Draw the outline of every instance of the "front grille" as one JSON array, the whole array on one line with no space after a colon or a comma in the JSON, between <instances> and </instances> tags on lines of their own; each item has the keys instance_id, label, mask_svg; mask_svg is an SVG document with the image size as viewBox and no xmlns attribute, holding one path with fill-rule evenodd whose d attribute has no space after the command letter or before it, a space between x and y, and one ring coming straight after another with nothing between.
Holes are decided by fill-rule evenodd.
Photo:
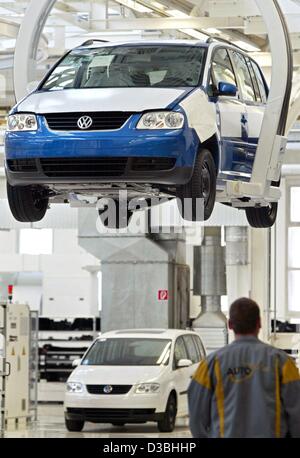
<instances>
[{"instance_id":1,"label":"front grille","mask_svg":"<svg viewBox=\"0 0 300 458\"><path fill-rule=\"evenodd\" d=\"M56 113L46 114L42 115L46 118L46 120L50 129L58 131L76 131L111 130L115 130L121 128L133 113L131 112L94 112L84 113L77 112L73 113ZM93 121L91 126L87 129L83 130L79 128L77 122L84 116L89 116Z\"/></svg>"},{"instance_id":2,"label":"front grille","mask_svg":"<svg viewBox=\"0 0 300 458\"><path fill-rule=\"evenodd\" d=\"M40 160L44 174L48 177L62 177L66 178L71 177L85 177L89 178L96 177L119 177L124 175L127 162L127 158L118 157L116 158L107 158L88 158L84 159L78 158L49 158Z\"/></svg>"},{"instance_id":3,"label":"front grille","mask_svg":"<svg viewBox=\"0 0 300 458\"><path fill-rule=\"evenodd\" d=\"M135 173L167 171L172 169L176 163L176 158L142 157L112 157L62 158L27 159L7 160L7 167L12 172L19 172L26 173L42 171L44 175L50 178L116 178L121 177L128 173Z\"/></svg>"},{"instance_id":4,"label":"front grille","mask_svg":"<svg viewBox=\"0 0 300 458\"><path fill-rule=\"evenodd\" d=\"M154 158L148 157L140 157L134 159L133 162L132 170L140 172L145 171L145 172L150 170L153 171L160 171L169 170L173 168L175 166L176 160L175 158L161 157L163 158L152 157Z\"/></svg>"},{"instance_id":5,"label":"front grille","mask_svg":"<svg viewBox=\"0 0 300 458\"><path fill-rule=\"evenodd\" d=\"M104 388L108 385L87 385L86 387L88 392L91 394L104 395L108 395L106 394L112 395L116 395L127 394L130 390L132 387L132 385L109 385L112 387L112 391L109 393L105 393Z\"/></svg>"},{"instance_id":6,"label":"front grille","mask_svg":"<svg viewBox=\"0 0 300 458\"><path fill-rule=\"evenodd\" d=\"M36 172L37 170L36 160L34 159L24 159L20 160L7 160L7 165L9 170L13 172L24 172L22 173L31 172Z\"/></svg>"},{"instance_id":7,"label":"front grille","mask_svg":"<svg viewBox=\"0 0 300 458\"><path fill-rule=\"evenodd\" d=\"M78 415L82 415L86 418L93 419L104 419L102 420L111 419L122 419L133 418L137 419L140 417L146 417L155 413L155 409L108 409L86 408L67 408L67 413Z\"/></svg>"}]
</instances>

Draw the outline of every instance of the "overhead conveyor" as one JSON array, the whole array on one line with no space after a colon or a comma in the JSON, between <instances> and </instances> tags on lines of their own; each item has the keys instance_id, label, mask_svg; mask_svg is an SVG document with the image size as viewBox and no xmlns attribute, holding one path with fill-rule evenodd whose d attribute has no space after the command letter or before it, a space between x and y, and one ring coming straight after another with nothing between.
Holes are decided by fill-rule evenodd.
<instances>
[{"instance_id":1,"label":"overhead conveyor","mask_svg":"<svg viewBox=\"0 0 300 458\"><path fill-rule=\"evenodd\" d=\"M225 190L218 192L217 200L239 208L250 205L265 206L278 202L281 195L279 187L282 163L287 141L286 134L287 121L290 105L293 71L293 62L291 41L284 15L277 0L255 0L266 25L270 43L272 58L272 78L268 101L265 112L251 179L250 182L240 181L228 181ZM55 4L55 0L32 0L23 20L16 45L14 75L16 96L18 101L26 95L28 84L34 79L33 70L37 53L38 43L46 20Z\"/></svg>"}]
</instances>

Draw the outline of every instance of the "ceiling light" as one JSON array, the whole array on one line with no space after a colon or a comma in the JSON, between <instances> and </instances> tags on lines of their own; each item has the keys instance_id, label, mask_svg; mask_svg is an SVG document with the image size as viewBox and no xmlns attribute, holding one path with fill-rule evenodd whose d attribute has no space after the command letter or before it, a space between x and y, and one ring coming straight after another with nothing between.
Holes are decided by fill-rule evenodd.
<instances>
[{"instance_id":1,"label":"ceiling light","mask_svg":"<svg viewBox=\"0 0 300 458\"><path fill-rule=\"evenodd\" d=\"M209 28L205 29L202 29L206 32L210 34L219 34L223 33L219 30L215 28Z\"/></svg>"},{"instance_id":2,"label":"ceiling light","mask_svg":"<svg viewBox=\"0 0 300 458\"><path fill-rule=\"evenodd\" d=\"M254 52L261 51L261 49L256 46L250 44L241 40L237 40L239 41L235 41L232 43L238 46L246 51L250 52Z\"/></svg>"},{"instance_id":3,"label":"ceiling light","mask_svg":"<svg viewBox=\"0 0 300 458\"><path fill-rule=\"evenodd\" d=\"M118 3L129 8L134 10L138 12L145 13L150 13L154 11L150 8L144 6L137 2L133 0L114 0Z\"/></svg>"},{"instance_id":4,"label":"ceiling light","mask_svg":"<svg viewBox=\"0 0 300 458\"><path fill-rule=\"evenodd\" d=\"M165 8L166 10L166 6L156 1L151 1L151 5L153 5L153 7L164 10Z\"/></svg>"},{"instance_id":5,"label":"ceiling light","mask_svg":"<svg viewBox=\"0 0 300 458\"><path fill-rule=\"evenodd\" d=\"M187 18L191 17L187 14L179 10L173 9L169 9L171 10L166 10L166 13L173 17L178 18Z\"/></svg>"}]
</instances>

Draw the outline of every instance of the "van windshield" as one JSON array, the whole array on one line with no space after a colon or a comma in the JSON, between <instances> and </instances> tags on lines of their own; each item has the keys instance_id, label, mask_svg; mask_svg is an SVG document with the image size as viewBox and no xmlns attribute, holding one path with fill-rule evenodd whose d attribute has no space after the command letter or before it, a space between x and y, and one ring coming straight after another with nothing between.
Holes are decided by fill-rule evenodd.
<instances>
[{"instance_id":1,"label":"van windshield","mask_svg":"<svg viewBox=\"0 0 300 458\"><path fill-rule=\"evenodd\" d=\"M92 365L99 366L103 365L114 366L136 366L140 365L147 366L152 366L167 365L169 361L171 346L171 340L163 339L137 338L104 338L96 341L90 349L83 360L81 365Z\"/></svg>"},{"instance_id":2,"label":"van windshield","mask_svg":"<svg viewBox=\"0 0 300 458\"><path fill-rule=\"evenodd\" d=\"M68 54L51 73L41 89L50 91L81 88L154 87L166 88L183 87L195 87L199 85L205 58L205 48L192 46L159 45L161 46L120 46L91 49L77 49Z\"/></svg>"}]
</instances>

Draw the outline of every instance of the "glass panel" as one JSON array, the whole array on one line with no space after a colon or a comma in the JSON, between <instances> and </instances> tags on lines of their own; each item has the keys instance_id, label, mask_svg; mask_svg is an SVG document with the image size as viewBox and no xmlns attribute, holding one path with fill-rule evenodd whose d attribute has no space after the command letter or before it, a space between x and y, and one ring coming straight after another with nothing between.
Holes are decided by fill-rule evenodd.
<instances>
[{"instance_id":1,"label":"glass panel","mask_svg":"<svg viewBox=\"0 0 300 458\"><path fill-rule=\"evenodd\" d=\"M288 275L288 307L289 311L294 312L300 312L300 271L290 271Z\"/></svg>"},{"instance_id":2,"label":"glass panel","mask_svg":"<svg viewBox=\"0 0 300 458\"><path fill-rule=\"evenodd\" d=\"M192 337L191 335L187 335L183 337L188 353L188 359L189 359L195 364L199 362L200 360L199 356L198 355L197 350Z\"/></svg>"},{"instance_id":3,"label":"glass panel","mask_svg":"<svg viewBox=\"0 0 300 458\"><path fill-rule=\"evenodd\" d=\"M219 82L226 82L235 85L237 85L234 73L229 56L226 49L219 49L214 55L212 66L213 79L217 89Z\"/></svg>"},{"instance_id":4,"label":"glass panel","mask_svg":"<svg viewBox=\"0 0 300 458\"><path fill-rule=\"evenodd\" d=\"M82 363L83 365L110 366L137 366L141 365L146 366L167 365L169 361L171 345L171 341L166 339L131 338L99 338L90 349Z\"/></svg>"},{"instance_id":5,"label":"glass panel","mask_svg":"<svg viewBox=\"0 0 300 458\"><path fill-rule=\"evenodd\" d=\"M290 191L291 193L290 198L291 196L291 212L290 214L291 222L300 222L300 204L299 206L300 198L300 187L292 187Z\"/></svg>"},{"instance_id":6,"label":"glass panel","mask_svg":"<svg viewBox=\"0 0 300 458\"><path fill-rule=\"evenodd\" d=\"M252 65L254 69L258 84L259 84L260 91L263 103L266 103L267 99L267 94L265 84L260 70L257 64L253 61L251 61Z\"/></svg>"},{"instance_id":7,"label":"glass panel","mask_svg":"<svg viewBox=\"0 0 300 458\"><path fill-rule=\"evenodd\" d=\"M288 235L288 267L293 268L300 268L300 227L296 227L294 228L289 228Z\"/></svg>"},{"instance_id":8,"label":"glass panel","mask_svg":"<svg viewBox=\"0 0 300 458\"><path fill-rule=\"evenodd\" d=\"M249 70L246 63L245 59L243 55L235 51L231 51L237 73L237 78L239 81L240 89L241 87L242 96L245 101L249 101L253 102L257 100L256 99Z\"/></svg>"},{"instance_id":9,"label":"glass panel","mask_svg":"<svg viewBox=\"0 0 300 458\"><path fill-rule=\"evenodd\" d=\"M43 86L43 90L63 90L77 88L133 87L196 87L199 83L205 55L205 48L184 46L106 46L98 49L77 49L68 54L53 71Z\"/></svg>"}]
</instances>

